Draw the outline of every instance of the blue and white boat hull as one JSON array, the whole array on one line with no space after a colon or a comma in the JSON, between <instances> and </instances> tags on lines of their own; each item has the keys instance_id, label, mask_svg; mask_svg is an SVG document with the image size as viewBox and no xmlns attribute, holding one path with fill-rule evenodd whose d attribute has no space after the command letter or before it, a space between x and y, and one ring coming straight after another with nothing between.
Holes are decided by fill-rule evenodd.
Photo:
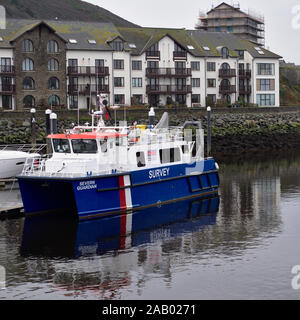
<instances>
[{"instance_id":1,"label":"blue and white boat hull","mask_svg":"<svg viewBox=\"0 0 300 320\"><path fill-rule=\"evenodd\" d=\"M114 174L97 176L90 176L77 178L20 176L18 178L19 184L24 206L25 215L30 215L40 213L48 213L54 211L70 211L77 212L79 219L85 219L94 218L117 214L130 210L135 210L195 197L215 195L218 192L219 182L218 170L214 159L210 158L202 161L191 164L182 164Z\"/></svg>"}]
</instances>

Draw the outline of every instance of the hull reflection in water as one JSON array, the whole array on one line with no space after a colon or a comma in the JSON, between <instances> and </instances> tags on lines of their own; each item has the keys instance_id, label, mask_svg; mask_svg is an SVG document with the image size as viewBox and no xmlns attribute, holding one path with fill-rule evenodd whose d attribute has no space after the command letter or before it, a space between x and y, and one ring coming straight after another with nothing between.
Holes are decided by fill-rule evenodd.
<instances>
[{"instance_id":1,"label":"hull reflection in water","mask_svg":"<svg viewBox=\"0 0 300 320\"><path fill-rule=\"evenodd\" d=\"M204 226L215 225L220 202L219 197L213 197L205 199L201 198L186 201L176 202L158 207L154 207L134 212L133 214L126 214L118 216L96 220L81 222L76 219L69 216L59 216L59 220L54 214L48 215L29 217L25 219L21 249L21 255L26 256L69 257L76 258L86 255L95 254L100 255L113 250L121 250L147 243L151 243L164 238L172 238L184 233L189 233L200 230ZM164 227L163 232L158 228Z\"/></svg>"}]
</instances>

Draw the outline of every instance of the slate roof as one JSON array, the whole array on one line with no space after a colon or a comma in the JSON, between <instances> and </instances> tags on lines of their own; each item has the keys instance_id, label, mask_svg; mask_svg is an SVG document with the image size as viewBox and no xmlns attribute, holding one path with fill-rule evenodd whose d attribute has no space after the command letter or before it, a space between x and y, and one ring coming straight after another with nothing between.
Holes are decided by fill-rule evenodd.
<instances>
[{"instance_id":1,"label":"slate roof","mask_svg":"<svg viewBox=\"0 0 300 320\"><path fill-rule=\"evenodd\" d=\"M0 29L0 35L3 39L0 43L0 48L12 48L11 42L19 36L42 23L44 23L60 37L66 42L67 49L72 50L89 50L110 51L112 50L109 42L118 37L126 41L124 48L131 51L132 55L140 55L161 39L168 36L194 56L199 57L220 57L220 48L225 46L229 48L230 57L238 57L237 50L246 50L255 58L281 58L280 56L263 48L264 55L259 54L256 49L257 45L245 40L239 38L231 33L219 32L206 32L199 30L171 29L172 28L117 28L111 23L84 22L74 21L49 21L17 19L7 19L7 29ZM77 43L70 43L68 39L76 39ZM94 44L89 43L88 40L96 40ZM134 44L136 48L130 48L129 44ZM203 47L209 47L209 51L203 49Z\"/></svg>"}]
</instances>

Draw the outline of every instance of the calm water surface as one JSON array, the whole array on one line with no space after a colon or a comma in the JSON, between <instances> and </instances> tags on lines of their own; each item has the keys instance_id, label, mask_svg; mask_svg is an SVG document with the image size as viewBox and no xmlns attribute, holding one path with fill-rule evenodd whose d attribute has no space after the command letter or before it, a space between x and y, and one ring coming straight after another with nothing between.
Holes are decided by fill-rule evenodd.
<instances>
[{"instance_id":1,"label":"calm water surface","mask_svg":"<svg viewBox=\"0 0 300 320\"><path fill-rule=\"evenodd\" d=\"M270 156L267 160L245 161L233 161L229 164L222 163L220 197L202 201L184 202L143 211L133 215L132 220L137 231L125 238L114 234L116 219L99 220L80 223L69 217L57 220L55 216L36 218L0 221L0 263L6 270L6 289L0 290L0 299L182 299L300 299L300 290L293 290L291 283L294 276L291 271L295 265L300 265L300 155L288 155L278 157ZM0 200L7 205L8 194L0 193ZM14 196L18 202L18 192L14 191Z\"/></svg>"}]
</instances>

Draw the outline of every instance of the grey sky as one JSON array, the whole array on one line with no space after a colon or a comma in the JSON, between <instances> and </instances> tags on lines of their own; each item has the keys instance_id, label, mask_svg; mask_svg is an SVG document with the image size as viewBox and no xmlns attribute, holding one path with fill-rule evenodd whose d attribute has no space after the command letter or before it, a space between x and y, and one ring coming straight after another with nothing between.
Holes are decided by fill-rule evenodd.
<instances>
[{"instance_id":1,"label":"grey sky","mask_svg":"<svg viewBox=\"0 0 300 320\"><path fill-rule=\"evenodd\" d=\"M206 11L211 8L212 4L217 5L224 1L201 0L197 1L193 0L126 0L85 0L91 3L98 5L132 22L145 27L149 26L154 27L168 27L193 29L197 21L199 10ZM248 11L248 9L265 15L266 31L266 48L282 56L287 61L294 62L300 65L300 0L287 0L283 1L275 0L274 1L268 0L242 0L233 2L239 2L242 10ZM299 19L292 11L295 6L299 6ZM299 29L292 26L295 21L299 23ZM232 0L228 0L227 3L232 4Z\"/></svg>"}]
</instances>

